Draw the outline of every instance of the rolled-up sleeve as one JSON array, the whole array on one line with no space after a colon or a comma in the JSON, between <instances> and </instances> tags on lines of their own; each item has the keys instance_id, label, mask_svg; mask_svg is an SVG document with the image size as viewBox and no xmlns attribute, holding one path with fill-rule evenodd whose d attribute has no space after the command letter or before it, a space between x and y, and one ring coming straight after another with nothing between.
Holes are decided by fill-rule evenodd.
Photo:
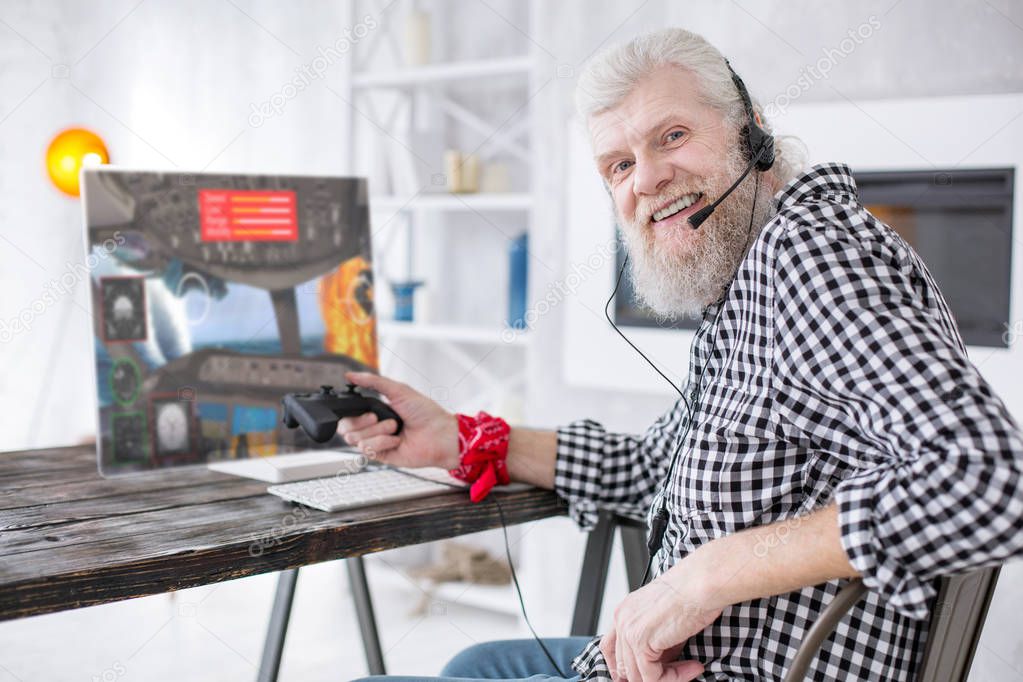
<instances>
[{"instance_id":1,"label":"rolled-up sleeve","mask_svg":"<svg viewBox=\"0 0 1023 682\"><path fill-rule=\"evenodd\" d=\"M1023 440L1014 419L968 358L945 303L921 260L899 238L863 241L850 232L826 225L792 225L778 240L774 268L773 405L785 436L841 464L843 474L832 492L838 507L842 545L867 586L903 615L920 620L928 617L934 578L1000 563L1023 554L1023 496L1020 489Z\"/></svg>"},{"instance_id":2,"label":"rolled-up sleeve","mask_svg":"<svg viewBox=\"0 0 1023 682\"><path fill-rule=\"evenodd\" d=\"M588 419L578 420L557 429L557 446L555 468L555 491L569 503L569 515L581 528L588 530L596 524L598 510L606 509L635 518L644 518L658 487L665 475L676 433L684 426L685 412L684 404L679 399L672 408L658 419L642 436L609 432L598 422Z\"/></svg>"}]
</instances>

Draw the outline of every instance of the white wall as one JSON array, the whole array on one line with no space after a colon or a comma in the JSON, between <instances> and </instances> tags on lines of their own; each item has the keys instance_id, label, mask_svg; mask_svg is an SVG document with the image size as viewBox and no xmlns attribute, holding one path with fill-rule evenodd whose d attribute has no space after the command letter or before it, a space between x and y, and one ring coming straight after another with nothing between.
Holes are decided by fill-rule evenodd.
<instances>
[{"instance_id":1,"label":"white wall","mask_svg":"<svg viewBox=\"0 0 1023 682\"><path fill-rule=\"evenodd\" d=\"M286 12L273 2L228 3L151 1L145 2L4 2L0 27L0 145L0 322L10 323L21 314L31 320L29 328L0 345L0 450L72 443L95 432L94 393L91 386L87 288L80 282L72 296L62 296L40 314L31 314L32 303L42 298L49 284L83 258L79 201L57 193L45 175L43 159L50 138L66 126L82 125L102 134L117 165L160 169L343 173L346 141L340 135L348 107L323 86L339 78L341 64L330 67L321 80L289 101L283 114L255 127L250 124L251 104L267 100L317 54L317 47L336 42L346 25L343 5L317 2L300 12Z\"/></svg>"},{"instance_id":2,"label":"white wall","mask_svg":"<svg viewBox=\"0 0 1023 682\"><path fill-rule=\"evenodd\" d=\"M281 172L344 173L347 141L341 135L349 108L325 86L340 87L341 65L287 103L284 113L255 128L249 123L252 103L266 100L316 55L316 48L340 38L347 17L343 3L209 2L160 0L80 3L68 0L46 4L24 0L3 3L0 15L0 207L0 322L11 320L32 304L81 252L79 204L56 193L42 171L42 156L52 135L69 124L82 124L103 134L117 163L138 167ZM928 2L924 0L770 2L550 0L539 30L532 32L514 3L488 2L519 28L521 49L536 44L547 55L550 78L532 97L545 127L539 143L544 156L534 178L543 192L532 254L555 269L532 268L531 293L537 298L569 271L564 256L565 123L570 115L573 80L583 60L602 45L667 25L681 25L704 34L728 54L756 97L770 102L830 48L838 48L848 31L875 17L880 27L800 97L812 101L1023 91L1023 10L1012 0ZM31 329L0 346L0 450L70 443L94 431L89 347L85 287L33 319ZM557 308L538 322L530 351L528 422L546 427L589 416L620 430L642 431L670 402L670 395L585 390L565 384L561 370L562 321ZM537 577L524 585L534 622L545 632L564 631L582 539L564 522L537 526L524 542L524 559ZM1006 570L977 661L975 679L1007 679L1023 671L1023 642L1019 635L1020 570ZM450 10L446 40L459 45L452 55L486 55L495 43L506 49L509 25L484 7ZM604 612L618 601L623 583L618 572ZM70 78L52 77L58 65L68 65ZM598 315L604 303L586 301ZM594 366L593 372L614 372L614 367Z\"/></svg>"}]
</instances>

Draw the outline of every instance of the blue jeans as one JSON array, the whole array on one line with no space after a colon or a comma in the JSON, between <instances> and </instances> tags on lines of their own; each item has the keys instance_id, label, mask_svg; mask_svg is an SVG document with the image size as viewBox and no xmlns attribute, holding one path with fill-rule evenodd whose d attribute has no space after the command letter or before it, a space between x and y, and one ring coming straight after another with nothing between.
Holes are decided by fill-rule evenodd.
<instances>
[{"instance_id":1,"label":"blue jeans","mask_svg":"<svg viewBox=\"0 0 1023 682\"><path fill-rule=\"evenodd\" d=\"M442 670L438 678L422 677L379 676L365 678L354 682L442 682L446 680L457 680L461 682L487 680L528 680L532 682L562 682L579 680L577 675L567 678L561 677L534 639L493 641L474 645L458 653ZM570 662L590 641L591 637L569 637L565 638L544 638L543 642L563 673L572 674Z\"/></svg>"}]
</instances>

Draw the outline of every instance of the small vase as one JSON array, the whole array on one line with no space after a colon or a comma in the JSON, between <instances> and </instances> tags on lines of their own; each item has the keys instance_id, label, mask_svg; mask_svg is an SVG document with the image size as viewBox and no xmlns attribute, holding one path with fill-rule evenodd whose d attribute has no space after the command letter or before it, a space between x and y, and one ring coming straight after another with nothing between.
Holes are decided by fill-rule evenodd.
<instances>
[{"instance_id":1,"label":"small vase","mask_svg":"<svg viewBox=\"0 0 1023 682\"><path fill-rule=\"evenodd\" d=\"M407 281L403 282L391 282L390 284L394 298L394 321L412 322L414 319L414 294L417 288L425 283L422 281Z\"/></svg>"},{"instance_id":2,"label":"small vase","mask_svg":"<svg viewBox=\"0 0 1023 682\"><path fill-rule=\"evenodd\" d=\"M508 254L509 260L509 282L508 315L507 323L510 328L522 330L528 327L526 317L528 266L528 233L524 233L510 242Z\"/></svg>"}]
</instances>

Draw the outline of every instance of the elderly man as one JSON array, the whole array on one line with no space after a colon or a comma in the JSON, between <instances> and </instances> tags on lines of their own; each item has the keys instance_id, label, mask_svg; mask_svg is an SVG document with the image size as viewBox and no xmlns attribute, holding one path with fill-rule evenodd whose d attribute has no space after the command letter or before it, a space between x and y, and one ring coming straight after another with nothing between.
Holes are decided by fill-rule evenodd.
<instances>
[{"instance_id":1,"label":"elderly man","mask_svg":"<svg viewBox=\"0 0 1023 682\"><path fill-rule=\"evenodd\" d=\"M909 680L923 648L936 577L1002 562L1023 553L1023 494L1019 480L1023 439L1012 418L969 360L945 302L920 258L896 233L862 208L848 167L828 163L798 175L789 147L769 148L770 132L722 55L699 36L674 28L638 38L594 57L579 80L577 101L590 130L597 169L607 185L627 246L637 296L660 315L701 314L684 396L641 436L610 433L589 419L548 432L514 428L484 488L509 477L558 491L581 526L591 525L599 508L648 515L657 549L652 559L654 579L618 604L611 629L598 639L544 640L549 657L534 640L489 643L470 648L449 663L442 675L462 679L562 679L576 671L582 679L643 680L781 680L808 626L846 580L860 575L870 591L824 644L812 668L813 680ZM369 415L341 421L347 440L388 463L466 469L467 434L503 436L499 419L480 427L472 418L452 415L402 383L357 373L351 380L383 392L406 423L403 433Z\"/></svg>"}]
</instances>

